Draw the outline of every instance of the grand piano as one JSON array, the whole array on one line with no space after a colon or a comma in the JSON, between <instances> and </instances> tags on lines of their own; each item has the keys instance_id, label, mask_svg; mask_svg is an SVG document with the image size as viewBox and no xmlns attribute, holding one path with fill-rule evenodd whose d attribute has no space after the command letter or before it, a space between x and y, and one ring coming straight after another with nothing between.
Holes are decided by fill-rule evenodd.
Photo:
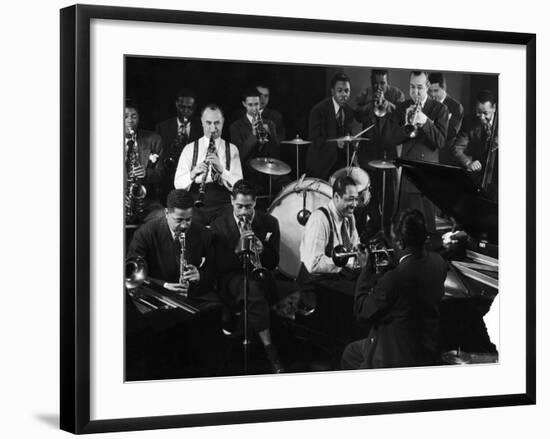
<instances>
[{"instance_id":1,"label":"grand piano","mask_svg":"<svg viewBox=\"0 0 550 439\"><path fill-rule=\"evenodd\" d=\"M444 248L437 239L433 245L434 249L438 248L449 264L449 270L445 285L445 294L441 308L440 345L444 362L459 363L464 362L481 363L498 361L497 340L490 340L484 318L498 293L498 204L490 198L480 187L476 186L462 168L425 162L397 159L396 164L403 174L416 185L419 190L437 206L442 214L437 223L438 231L444 236L452 233L454 243Z\"/></svg>"}]
</instances>

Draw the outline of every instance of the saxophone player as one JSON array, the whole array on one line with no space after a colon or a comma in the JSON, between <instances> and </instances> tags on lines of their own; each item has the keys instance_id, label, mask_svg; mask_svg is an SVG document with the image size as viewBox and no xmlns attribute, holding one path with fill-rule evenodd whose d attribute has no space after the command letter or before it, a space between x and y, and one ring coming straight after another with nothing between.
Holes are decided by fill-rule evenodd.
<instances>
[{"instance_id":1,"label":"saxophone player","mask_svg":"<svg viewBox=\"0 0 550 439\"><path fill-rule=\"evenodd\" d=\"M162 170L159 160L163 150L160 136L153 132L139 128L139 114L137 105L128 99L125 106L124 122L125 132L125 165L126 176L125 180L127 184L126 193L126 220L130 223L138 223L145 222L157 216L161 212L162 206L159 201ZM131 184L135 185L133 192L131 188ZM138 191L135 186L141 186Z\"/></svg>"},{"instance_id":2,"label":"saxophone player","mask_svg":"<svg viewBox=\"0 0 550 439\"><path fill-rule=\"evenodd\" d=\"M276 299L276 284L271 272L278 265L279 259L280 231L277 219L269 214L256 210L256 188L244 179L234 185L231 199L232 209L216 219L211 225L214 238L214 245L219 292L226 305L222 324L226 334L234 330L232 318L235 312L241 311L244 301L244 274L238 252L239 242L252 238L251 248L257 263L249 277L248 300L248 322L253 331L257 334L263 345L273 373L283 373L282 364L272 340L270 326L270 306Z\"/></svg>"},{"instance_id":3,"label":"saxophone player","mask_svg":"<svg viewBox=\"0 0 550 439\"><path fill-rule=\"evenodd\" d=\"M205 227L192 221L193 213L193 198L186 190L178 189L170 192L167 198L167 206L162 217L157 218L141 226L134 234L127 253L128 258L140 257L144 259L149 281L161 286L168 290L187 295L193 298L212 298L212 286L211 265L213 261L211 232ZM185 232L185 251L180 248L180 234ZM186 264L181 263L182 254L185 255Z\"/></svg>"},{"instance_id":4,"label":"saxophone player","mask_svg":"<svg viewBox=\"0 0 550 439\"><path fill-rule=\"evenodd\" d=\"M174 181L175 189L184 189L190 192L196 201L199 197L199 190L204 192L204 206L196 211L198 221L208 224L230 206L230 196L233 185L242 178L242 169L238 150L236 146L221 138L224 121L222 110L218 105L208 104L201 113L201 120L204 136L189 144L184 148L179 159Z\"/></svg>"}]
</instances>

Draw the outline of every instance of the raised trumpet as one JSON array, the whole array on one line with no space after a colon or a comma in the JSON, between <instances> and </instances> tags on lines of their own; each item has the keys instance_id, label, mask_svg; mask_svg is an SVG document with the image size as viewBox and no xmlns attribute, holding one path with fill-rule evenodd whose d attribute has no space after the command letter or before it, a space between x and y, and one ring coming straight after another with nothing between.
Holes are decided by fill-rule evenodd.
<instances>
[{"instance_id":1,"label":"raised trumpet","mask_svg":"<svg viewBox=\"0 0 550 439\"><path fill-rule=\"evenodd\" d=\"M383 117L387 114L387 110L386 101L383 92L382 88L378 88L376 92L374 103L374 114L378 117Z\"/></svg>"},{"instance_id":2,"label":"raised trumpet","mask_svg":"<svg viewBox=\"0 0 550 439\"><path fill-rule=\"evenodd\" d=\"M416 99L414 108L412 110L408 111L406 118L406 125L412 125L414 128L409 135L410 138L414 138L418 135L418 131L419 125L414 123L418 114L422 111L422 106L420 98Z\"/></svg>"},{"instance_id":3,"label":"raised trumpet","mask_svg":"<svg viewBox=\"0 0 550 439\"><path fill-rule=\"evenodd\" d=\"M259 238L252 234L245 237L241 237L236 252L239 254L248 254L250 257L250 263L252 267L252 276L257 279L260 280L265 278L267 274L267 270L262 266L260 256L260 251L255 241ZM243 234L252 230L250 216L246 215L239 216L239 229L242 235Z\"/></svg>"},{"instance_id":4,"label":"raised trumpet","mask_svg":"<svg viewBox=\"0 0 550 439\"><path fill-rule=\"evenodd\" d=\"M266 129L262 118L260 110L255 114L254 119L254 124L256 128L256 136L258 140L258 142L262 145L268 142L269 140L269 134Z\"/></svg>"}]
</instances>

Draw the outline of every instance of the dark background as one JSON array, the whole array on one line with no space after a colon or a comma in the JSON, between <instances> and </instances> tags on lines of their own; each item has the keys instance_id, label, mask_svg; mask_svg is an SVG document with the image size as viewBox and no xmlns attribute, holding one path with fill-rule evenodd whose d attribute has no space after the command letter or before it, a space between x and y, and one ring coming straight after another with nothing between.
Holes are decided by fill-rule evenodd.
<instances>
[{"instance_id":1,"label":"dark background","mask_svg":"<svg viewBox=\"0 0 550 439\"><path fill-rule=\"evenodd\" d=\"M350 103L354 106L354 98L370 85L371 67L302 65L294 64L244 62L172 58L161 58L126 56L126 97L137 100L140 112L140 128L153 130L156 124L175 115L175 96L180 88L191 88L198 94L198 109L209 103L216 103L224 110L225 120L223 137L229 140L229 124L242 113L241 94L243 90L258 83L265 84L270 87L270 98L269 107L279 110L283 115L287 139L299 136L308 139L308 119L311 108L318 102L329 95L329 80L337 72L344 72L350 77L352 89ZM490 89L498 99L498 75L478 73L445 72L448 93L464 105L466 119L471 117L476 94L483 89ZM401 89L408 99L408 82L410 70L421 70L422 66L409 66L402 69L389 69L389 83ZM295 150L293 145L282 145L281 158L295 169ZM358 133L361 128L357 123L351 133ZM300 156L303 161L305 150L301 149Z\"/></svg>"}]
</instances>

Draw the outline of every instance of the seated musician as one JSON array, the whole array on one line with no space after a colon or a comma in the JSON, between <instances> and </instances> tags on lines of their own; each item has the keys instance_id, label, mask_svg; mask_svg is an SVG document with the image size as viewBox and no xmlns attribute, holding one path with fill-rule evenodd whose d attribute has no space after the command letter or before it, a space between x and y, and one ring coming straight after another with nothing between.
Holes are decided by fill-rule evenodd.
<instances>
[{"instance_id":1,"label":"seated musician","mask_svg":"<svg viewBox=\"0 0 550 439\"><path fill-rule=\"evenodd\" d=\"M248 308L248 324L258 335L264 347L273 372L280 373L284 371L276 349L272 342L270 328L270 303L275 302L276 286L271 271L278 265L279 257L280 232L277 219L266 213L255 210L256 194L254 186L242 179L234 185L231 200L233 209L216 219L210 226L214 235L214 246L220 295L226 300L233 311L241 311L244 298L244 279L243 266L238 253L243 240L252 237L256 263L255 270L249 275ZM230 323L226 314L226 325ZM233 329L226 326L227 331Z\"/></svg>"},{"instance_id":2,"label":"seated musician","mask_svg":"<svg viewBox=\"0 0 550 439\"><path fill-rule=\"evenodd\" d=\"M210 271L213 261L212 243L211 232L204 226L192 221L193 213L193 199L190 193L182 189L175 189L170 192L167 198L167 205L164 216L153 220L141 226L134 234L127 252L127 258L141 257L145 261L149 281L170 291L186 294L192 298L212 298L212 275ZM180 233L185 233L185 258L187 262L184 273L180 273L180 259L182 254L180 240ZM180 279L188 282L180 283Z\"/></svg>"},{"instance_id":3,"label":"seated musician","mask_svg":"<svg viewBox=\"0 0 550 439\"><path fill-rule=\"evenodd\" d=\"M202 111L201 118L204 136L186 145L179 159L174 181L175 189L185 189L191 192L195 201L201 200L203 205L196 213L199 221L208 224L230 206L230 194L234 183L242 178L242 168L237 147L221 137L224 120L221 108L214 104L209 104Z\"/></svg>"},{"instance_id":4,"label":"seated musician","mask_svg":"<svg viewBox=\"0 0 550 439\"><path fill-rule=\"evenodd\" d=\"M350 176L344 176L336 179L333 185L333 198L329 203L313 212L306 224L300 247L300 258L302 262L298 279L302 286L313 284L321 285L348 296L354 296L355 280L359 273L359 269L366 261L365 256L359 251L357 258L350 258L345 266L336 265L332 257L332 251L336 246L341 245L348 251L358 248L359 242L354 213L359 201L359 195L355 181Z\"/></svg>"},{"instance_id":5,"label":"seated musician","mask_svg":"<svg viewBox=\"0 0 550 439\"><path fill-rule=\"evenodd\" d=\"M397 266L380 276L374 275L368 266L363 269L357 283L355 294L354 309L357 320L369 323L370 329L367 338L350 343L343 353L341 364L343 369L421 366L438 364L438 351L437 347L439 320L439 306L444 293L444 284L447 272L447 265L439 254L426 250L425 246L427 234L424 218L419 210L407 209L401 213L393 229Z\"/></svg>"},{"instance_id":6,"label":"seated musician","mask_svg":"<svg viewBox=\"0 0 550 439\"><path fill-rule=\"evenodd\" d=\"M125 132L125 158L126 186L125 190L126 222L130 224L138 224L162 215L162 206L160 202L162 169L159 159L163 151L161 137L153 132L139 128L139 112L135 102L128 99L125 106L124 122Z\"/></svg>"},{"instance_id":7,"label":"seated musician","mask_svg":"<svg viewBox=\"0 0 550 439\"><path fill-rule=\"evenodd\" d=\"M467 170L473 181L484 188L492 200L497 200L498 194L498 132L496 106L496 101L491 91L484 90L477 94L475 109L476 117L472 123L461 131L454 144L454 155L462 167Z\"/></svg>"},{"instance_id":8,"label":"seated musician","mask_svg":"<svg viewBox=\"0 0 550 439\"><path fill-rule=\"evenodd\" d=\"M242 163L244 176L248 181L256 185L260 188L260 192L265 192L269 185L268 176L259 172L251 167L249 161L257 157L265 157L280 158L280 141L278 137L275 123L260 112L260 94L256 88L247 88L242 95L242 104L245 110L245 114L230 125L230 130L231 142L237 146ZM283 180L282 178L272 177L272 184L276 193L284 184L289 183L288 179Z\"/></svg>"}]
</instances>

